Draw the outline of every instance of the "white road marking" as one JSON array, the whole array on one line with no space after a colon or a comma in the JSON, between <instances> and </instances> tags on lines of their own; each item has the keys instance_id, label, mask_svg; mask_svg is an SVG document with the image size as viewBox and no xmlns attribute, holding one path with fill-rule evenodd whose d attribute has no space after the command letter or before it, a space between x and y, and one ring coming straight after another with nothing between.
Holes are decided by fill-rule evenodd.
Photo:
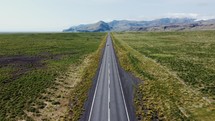
<instances>
[{"instance_id":1,"label":"white road marking","mask_svg":"<svg viewBox=\"0 0 215 121\"><path fill-rule=\"evenodd\" d=\"M110 121L110 63L108 63L108 121Z\"/></svg>"},{"instance_id":2,"label":"white road marking","mask_svg":"<svg viewBox=\"0 0 215 121\"><path fill-rule=\"evenodd\" d=\"M99 83L99 80L101 75L102 65L103 64L103 60L104 58L102 58L102 63L101 63L101 66L99 71L99 75L97 81L95 92L93 97L92 106L91 106L90 114L89 115L88 121L90 121L92 115L92 110L94 105L94 102L95 102L95 96L96 96L97 90L98 89L98 83ZM104 54L105 54L105 51ZM105 50L106 51L106 50ZM103 56L104 57L104 56Z\"/></svg>"},{"instance_id":3,"label":"white road marking","mask_svg":"<svg viewBox=\"0 0 215 121\"><path fill-rule=\"evenodd\" d=\"M105 52L104 54L107 54L106 59L108 56L108 86L109 84L108 89L108 121L110 121L110 69L109 56L110 52L109 55L106 51L107 51L106 48L107 49L106 47ZM116 70L118 75L117 75L119 80L118 80L119 82L122 95L125 108L126 112L126 114L128 121L130 121L130 118L129 117L127 108L124 95L122 87L121 80L119 76L119 73L117 65L118 64L114 63L117 69ZM101 67L99 71L99 75L97 81L96 88L94 94L91 108L90 113L88 120L89 121L91 120L92 112L95 100L96 92L97 94L98 85L101 74L102 66ZM100 65L103 65L103 60L102 58L102 64ZM114 59L116 63L116 60L114 57ZM108 49L110 49L109 47L108 45ZM110 38L110 35L109 36ZM107 48L107 45L106 46Z\"/></svg>"},{"instance_id":4,"label":"white road marking","mask_svg":"<svg viewBox=\"0 0 215 121\"><path fill-rule=\"evenodd\" d=\"M126 114L128 121L130 121L130 118L129 117L127 108L125 100L123 91L121 83L121 80L119 76L118 66L116 64L117 63L115 57L114 59L116 63L115 64L115 65L117 69L116 69L119 81L120 87L122 94L124 104L126 112Z\"/></svg>"}]
</instances>

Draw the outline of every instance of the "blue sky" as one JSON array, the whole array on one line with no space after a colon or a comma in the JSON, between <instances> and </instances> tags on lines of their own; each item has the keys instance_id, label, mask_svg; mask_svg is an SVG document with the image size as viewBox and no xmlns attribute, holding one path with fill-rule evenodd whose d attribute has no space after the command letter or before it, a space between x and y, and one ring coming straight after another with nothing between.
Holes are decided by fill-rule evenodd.
<instances>
[{"instance_id":1,"label":"blue sky","mask_svg":"<svg viewBox=\"0 0 215 121\"><path fill-rule=\"evenodd\" d=\"M79 24L83 24L96 22L100 20L106 21L110 21L115 19L120 20L124 19L133 20L148 20L165 17L192 17L198 19L206 19L215 18L215 0L0 0L0 32L28 31L60 31L71 26Z\"/></svg>"}]
</instances>

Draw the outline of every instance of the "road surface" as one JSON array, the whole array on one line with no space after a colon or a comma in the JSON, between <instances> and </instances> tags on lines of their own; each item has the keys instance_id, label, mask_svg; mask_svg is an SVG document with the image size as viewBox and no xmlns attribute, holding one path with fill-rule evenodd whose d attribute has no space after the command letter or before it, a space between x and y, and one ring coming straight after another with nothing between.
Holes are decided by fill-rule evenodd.
<instances>
[{"instance_id":1,"label":"road surface","mask_svg":"<svg viewBox=\"0 0 215 121\"><path fill-rule=\"evenodd\" d=\"M103 56L100 70L99 71L98 79L93 97L93 99L89 114L88 121L130 121L127 108L126 105L124 95L122 88L121 82L118 70L118 68L111 38L109 33L108 35L106 45Z\"/></svg>"}]
</instances>

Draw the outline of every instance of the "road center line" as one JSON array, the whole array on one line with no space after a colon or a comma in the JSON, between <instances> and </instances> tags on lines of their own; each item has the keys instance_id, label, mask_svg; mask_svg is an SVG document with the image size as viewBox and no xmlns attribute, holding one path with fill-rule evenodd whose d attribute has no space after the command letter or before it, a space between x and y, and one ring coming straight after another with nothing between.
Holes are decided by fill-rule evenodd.
<instances>
[{"instance_id":1,"label":"road center line","mask_svg":"<svg viewBox=\"0 0 215 121\"><path fill-rule=\"evenodd\" d=\"M108 121L110 121L110 63L108 61Z\"/></svg>"},{"instance_id":2,"label":"road center line","mask_svg":"<svg viewBox=\"0 0 215 121\"><path fill-rule=\"evenodd\" d=\"M120 87L122 95L125 108L126 114L128 121L130 121L130 119L128 113L127 106L125 100L124 93L122 87L120 76L117 64L115 64L117 63L115 57L114 60L115 63L114 63L113 63L117 69L116 70L117 74ZM113 53L113 50L112 51Z\"/></svg>"},{"instance_id":3,"label":"road center line","mask_svg":"<svg viewBox=\"0 0 215 121\"><path fill-rule=\"evenodd\" d=\"M91 120L92 112L94 105L95 99L97 92L99 82L101 75L102 69L105 67L101 66L106 62L105 60L107 57L108 56L103 56L108 54L106 52L106 47L105 49L104 51L104 55L103 55L100 69L99 70L99 74L97 79L96 86L94 94L92 103L89 116L88 119L88 121L90 121Z\"/></svg>"}]
</instances>

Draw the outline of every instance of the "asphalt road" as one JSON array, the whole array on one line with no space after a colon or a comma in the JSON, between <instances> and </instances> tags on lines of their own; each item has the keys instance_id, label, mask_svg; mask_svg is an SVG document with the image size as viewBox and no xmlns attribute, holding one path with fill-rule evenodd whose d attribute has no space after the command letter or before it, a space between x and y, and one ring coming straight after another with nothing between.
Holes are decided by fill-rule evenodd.
<instances>
[{"instance_id":1,"label":"asphalt road","mask_svg":"<svg viewBox=\"0 0 215 121\"><path fill-rule=\"evenodd\" d=\"M88 121L130 121L127 108L125 101L124 95L119 74L118 66L116 61L116 57L114 51L112 41L109 33L108 35L106 45L103 56L101 66L99 73L97 82L94 95L93 94L93 99L92 104L90 110Z\"/></svg>"}]
</instances>

